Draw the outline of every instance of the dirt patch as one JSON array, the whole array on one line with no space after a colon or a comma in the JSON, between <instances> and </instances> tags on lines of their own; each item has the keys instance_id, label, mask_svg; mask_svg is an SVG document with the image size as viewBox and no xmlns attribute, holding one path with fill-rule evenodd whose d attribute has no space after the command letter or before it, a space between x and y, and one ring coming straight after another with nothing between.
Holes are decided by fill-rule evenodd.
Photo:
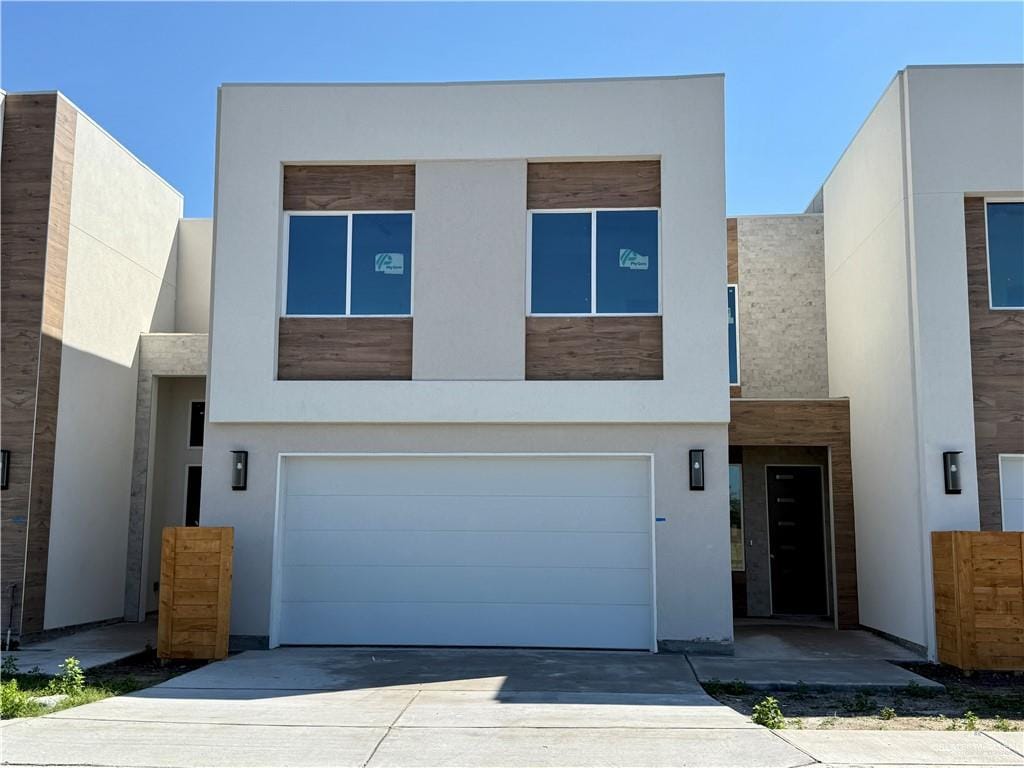
<instances>
[{"instance_id":1,"label":"dirt patch","mask_svg":"<svg viewBox=\"0 0 1024 768\"><path fill-rule=\"evenodd\" d=\"M130 680L136 684L135 690L152 686L204 666L210 662L187 660L162 660L158 658L155 649L148 649L138 654L100 667L92 668L86 672L87 683L99 685L110 682Z\"/></svg>"},{"instance_id":2,"label":"dirt patch","mask_svg":"<svg viewBox=\"0 0 1024 768\"><path fill-rule=\"evenodd\" d=\"M749 717L756 703L770 695L777 700L789 728L852 730L973 730L1024 731L1024 677L1010 673L977 673L966 675L952 667L922 663L899 663L905 668L947 686L944 692L913 686L889 692L856 692L801 690L753 691L738 683L707 683L704 688L720 702Z\"/></svg>"}]
</instances>

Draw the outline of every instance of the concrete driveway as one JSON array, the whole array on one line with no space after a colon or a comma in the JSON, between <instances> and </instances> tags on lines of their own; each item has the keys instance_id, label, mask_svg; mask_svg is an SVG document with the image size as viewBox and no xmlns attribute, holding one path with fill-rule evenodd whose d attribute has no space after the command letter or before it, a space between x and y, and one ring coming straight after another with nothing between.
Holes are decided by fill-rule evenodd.
<instances>
[{"instance_id":1,"label":"concrete driveway","mask_svg":"<svg viewBox=\"0 0 1024 768\"><path fill-rule=\"evenodd\" d=\"M834 739L804 747L756 725L702 693L684 656L623 653L496 650L282 649L245 653L140 692L32 720L5 722L0 734L4 763L28 765L156 766L752 766L763 768L816 764L815 749L833 759L843 755L844 744ZM981 734L951 733L952 741L931 735L901 751L905 763L927 765L942 763L1016 765L1022 760L1011 748ZM881 762L894 748L884 737L857 746L857 763Z\"/></svg>"}]
</instances>

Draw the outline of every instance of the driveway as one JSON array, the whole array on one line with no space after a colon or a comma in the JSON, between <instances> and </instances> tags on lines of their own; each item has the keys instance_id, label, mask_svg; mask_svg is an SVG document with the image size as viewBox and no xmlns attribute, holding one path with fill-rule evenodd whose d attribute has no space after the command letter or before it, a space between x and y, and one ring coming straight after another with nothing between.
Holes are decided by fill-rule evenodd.
<instances>
[{"instance_id":1,"label":"driveway","mask_svg":"<svg viewBox=\"0 0 1024 768\"><path fill-rule=\"evenodd\" d=\"M843 756L844 743L834 740L802 747L756 725L702 693L683 655L596 652L291 648L241 654L140 692L32 720L6 722L0 732L4 763L30 765L152 766L670 766L797 766L815 764L814 749L833 758ZM906 747L903 762L933 765L938 763L1019 764L1020 755L983 734L952 733ZM894 747L877 734L854 751L859 762L881 761Z\"/></svg>"}]
</instances>

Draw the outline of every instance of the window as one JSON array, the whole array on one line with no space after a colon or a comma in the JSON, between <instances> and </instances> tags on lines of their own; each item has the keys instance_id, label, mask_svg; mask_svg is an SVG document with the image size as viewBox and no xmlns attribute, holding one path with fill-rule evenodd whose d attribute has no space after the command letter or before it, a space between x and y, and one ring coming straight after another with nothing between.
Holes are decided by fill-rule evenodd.
<instances>
[{"instance_id":1,"label":"window","mask_svg":"<svg viewBox=\"0 0 1024 768\"><path fill-rule=\"evenodd\" d=\"M412 213L287 214L285 315L411 315Z\"/></svg>"},{"instance_id":2,"label":"window","mask_svg":"<svg viewBox=\"0 0 1024 768\"><path fill-rule=\"evenodd\" d=\"M185 513L185 526L194 527L199 525L200 515L201 484L202 474L202 465L186 465Z\"/></svg>"},{"instance_id":3,"label":"window","mask_svg":"<svg viewBox=\"0 0 1024 768\"><path fill-rule=\"evenodd\" d=\"M1024 531L1024 455L1016 454L1004 454L999 456L999 470L1002 519L1002 531Z\"/></svg>"},{"instance_id":4,"label":"window","mask_svg":"<svg viewBox=\"0 0 1024 768\"><path fill-rule=\"evenodd\" d=\"M737 285L729 285L727 289L728 293L728 345L729 367L729 385L736 385L740 383L739 376L738 353L738 316Z\"/></svg>"},{"instance_id":5,"label":"window","mask_svg":"<svg viewBox=\"0 0 1024 768\"><path fill-rule=\"evenodd\" d=\"M530 215L530 314L656 314L660 311L659 278L659 211L655 209L602 210L581 211L533 211Z\"/></svg>"},{"instance_id":6,"label":"window","mask_svg":"<svg viewBox=\"0 0 1024 768\"><path fill-rule=\"evenodd\" d=\"M730 525L731 565L733 571L745 571L742 511L742 467L738 464L729 464Z\"/></svg>"},{"instance_id":7,"label":"window","mask_svg":"<svg viewBox=\"0 0 1024 768\"><path fill-rule=\"evenodd\" d=\"M986 215L990 307L994 309L1024 309L1024 202L986 202Z\"/></svg>"},{"instance_id":8,"label":"window","mask_svg":"<svg viewBox=\"0 0 1024 768\"><path fill-rule=\"evenodd\" d=\"M187 448L203 448L204 438L205 408L205 402L201 401L191 401L189 409L188 436Z\"/></svg>"}]
</instances>

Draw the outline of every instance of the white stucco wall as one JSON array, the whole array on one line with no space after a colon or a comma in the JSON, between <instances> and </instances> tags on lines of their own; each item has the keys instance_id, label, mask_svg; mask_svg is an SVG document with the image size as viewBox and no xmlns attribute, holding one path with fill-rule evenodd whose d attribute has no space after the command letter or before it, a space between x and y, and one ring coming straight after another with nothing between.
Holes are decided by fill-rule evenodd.
<instances>
[{"instance_id":1,"label":"white stucco wall","mask_svg":"<svg viewBox=\"0 0 1024 768\"><path fill-rule=\"evenodd\" d=\"M175 284L175 233L182 210L182 197L79 111L76 130L55 462L44 628L51 628L113 618L123 615L126 544L137 379L136 356L140 331L173 329Z\"/></svg>"},{"instance_id":2,"label":"white stucco wall","mask_svg":"<svg viewBox=\"0 0 1024 768\"><path fill-rule=\"evenodd\" d=\"M667 520L655 524L658 639L705 643L727 643L732 641L732 613L729 552L727 427L723 425L349 425L243 425L208 423L205 438L202 498L202 524L235 526L235 553L232 596L231 635L267 636L269 630L273 540L277 498L278 454L284 452L496 452L641 452L654 454L656 515ZM687 467L690 448L704 448L707 471L705 491L689 491ZM248 490L231 491L231 450L248 449Z\"/></svg>"},{"instance_id":3,"label":"white stucco wall","mask_svg":"<svg viewBox=\"0 0 1024 768\"><path fill-rule=\"evenodd\" d=\"M178 226L177 249L175 319L174 331L184 333L209 333L209 319L213 237L213 219L181 219Z\"/></svg>"},{"instance_id":4,"label":"white stucco wall","mask_svg":"<svg viewBox=\"0 0 1024 768\"><path fill-rule=\"evenodd\" d=\"M725 284L723 79L719 76L636 80L403 86L223 86L220 93L210 397L210 421L541 422L724 422L728 421L727 356L720 287ZM480 371L503 380L348 382L275 381L276 320L280 287L282 163L313 162L414 162L428 185L448 168L448 182L454 182L455 167L425 163L525 160L660 157L662 165L662 288L664 298L664 381L633 382L549 382L509 380L511 358L482 357ZM448 253L464 254L493 245L473 239L480 231L499 232L491 214L477 228L454 226L461 219L453 213L434 219L448 227L441 236L424 236L424 221L417 219L417 260L422 264L439 263ZM523 284L504 284L521 266L484 274L479 268L452 275L435 302L454 302L474 292L481 298L507 290L499 309L523 292ZM482 206L477 185L449 183L451 208ZM494 174L488 200L509 199L522 182L519 173ZM437 363L420 359L413 364L432 378L442 374ZM425 314L424 321L448 322L452 313ZM439 354L452 355L432 343L417 348ZM417 275L414 302L425 302ZM436 338L443 329L427 327L424 338ZM509 218L521 222L524 199ZM467 335L469 349L477 349L480 337ZM454 373L467 378L467 364L464 360ZM465 178L486 172L461 168ZM525 247L517 257L525 264Z\"/></svg>"},{"instance_id":5,"label":"white stucco wall","mask_svg":"<svg viewBox=\"0 0 1024 768\"><path fill-rule=\"evenodd\" d=\"M903 153L901 81L892 82L823 186L826 302L830 397L850 397L860 623L925 646L928 640L923 605L923 562L921 508L915 413L913 348L910 312Z\"/></svg>"}]
</instances>

